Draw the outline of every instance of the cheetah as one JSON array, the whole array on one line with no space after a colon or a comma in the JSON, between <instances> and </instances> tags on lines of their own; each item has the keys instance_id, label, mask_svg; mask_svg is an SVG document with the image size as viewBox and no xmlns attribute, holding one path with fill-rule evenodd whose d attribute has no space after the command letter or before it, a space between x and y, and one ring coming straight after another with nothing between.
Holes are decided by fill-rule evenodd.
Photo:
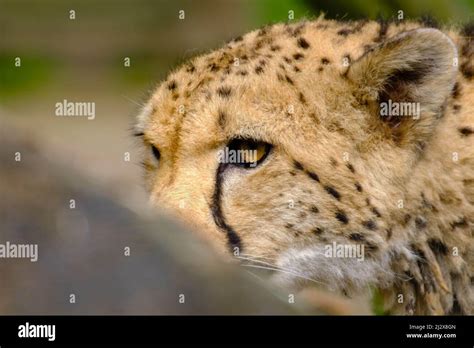
<instances>
[{"instance_id":1,"label":"cheetah","mask_svg":"<svg viewBox=\"0 0 474 348\"><path fill-rule=\"evenodd\" d=\"M253 266L270 270L270 283L290 289L303 289L318 286L349 297L377 290L382 294L386 311L392 314L473 314L474 233L474 25L470 24L461 29L435 27L422 21L335 21L320 17L316 19L270 25L231 40L221 48L194 58L172 72L155 90L138 115L134 130L147 149L144 157L145 179L151 203L182 219L221 253ZM226 161L219 157L223 150L249 152L237 161Z\"/></svg>"}]
</instances>

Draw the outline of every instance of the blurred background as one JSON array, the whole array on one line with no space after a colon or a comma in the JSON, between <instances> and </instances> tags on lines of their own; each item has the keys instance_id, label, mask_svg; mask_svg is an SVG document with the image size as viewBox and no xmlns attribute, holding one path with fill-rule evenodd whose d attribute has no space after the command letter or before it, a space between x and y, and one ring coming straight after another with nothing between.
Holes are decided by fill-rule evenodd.
<instances>
[{"instance_id":1,"label":"blurred background","mask_svg":"<svg viewBox=\"0 0 474 348\"><path fill-rule=\"evenodd\" d=\"M294 11L295 19L317 17L322 11L330 18L355 19L360 18L393 17L402 9L406 19L430 15L441 23L460 23L468 21L474 10L474 0L388 0L384 1L370 0L226 0L174 1L168 0L67 0L0 0L0 116L3 121L27 131L60 160L71 166L86 171L95 178L98 185L105 188L132 207L143 202L144 196L140 183L139 155L129 133L134 116L153 88L170 70L189 57L218 47L229 39L265 24L288 20L288 11ZM55 104L64 100L74 101L96 102L96 119L88 120L83 117L54 117ZM124 161L124 152L131 153L130 162ZM15 58L21 58L21 66L15 66ZM184 19L179 18L180 10L184 10ZM130 60L129 66L125 66L126 57ZM72 9L75 19L70 19Z\"/></svg>"},{"instance_id":2,"label":"blurred background","mask_svg":"<svg viewBox=\"0 0 474 348\"><path fill-rule=\"evenodd\" d=\"M68 284L74 283L76 290L86 283L89 296L101 295L73 313L191 313L211 311L237 312L228 301L215 302L213 309L179 310L169 305L176 292L190 284L188 265L182 266L176 260L189 253L189 265L200 259L199 269L191 272L194 276L212 268L212 260L205 264L206 253L183 237L174 241L162 242L174 229L160 221L142 227L142 235L132 227L145 224L121 210L123 206L139 213L145 211L146 195L142 186L139 147L131 133L134 117L155 86L169 71L191 56L217 48L229 39L266 24L288 20L288 11L293 11L295 19L318 17L323 11L327 18L349 19L368 18L394 18L401 9L406 19L431 15L438 23L459 25L473 19L474 0L352 0L220 0L97 0L0 0L0 138L2 161L0 169L0 243L8 238L28 241L36 239L47 255L45 263L36 268L30 265L0 263L0 272L3 277L0 286L0 313L45 313L49 309L56 313L71 313L71 309L57 299L68 294ZM254 302L240 298L240 302L258 313L288 313L286 308L260 301L250 283L241 282L237 288L223 276L221 295L216 295L209 287L199 290L211 297L224 296L227 288L235 296L254 296ZM61 235L57 223L73 190L78 197L83 196L83 207L78 226L70 226L69 231L81 231L86 220L90 236ZM65 99L72 102L95 102L95 119L55 116L55 105ZM115 253L129 243L131 230L142 255L124 272L121 255ZM53 293L57 294L40 305L30 294L30 287L36 288L40 294ZM14 167L13 153L22 148L28 162L22 167ZM158 291L173 293L171 297L163 297L156 306L149 306L156 296L154 285ZM145 283L150 290L144 300L131 298L130 294L144 289ZM167 279L173 285L163 290L163 279L153 277L159 274L179 274ZM214 271L202 278L206 284L228 271ZM109 296L112 284L120 292L113 299ZM62 261L69 262L74 275L64 269ZM128 307L117 309L116 303L128 303ZM376 303L375 312L380 314L382 305ZM45 160L33 162L33 158L45 156ZM149 267L143 272L143 263L148 261ZM30 143L40 149L31 151ZM81 255L89 261L83 265ZM95 236L94 231L101 231L101 236ZM103 255L111 256L103 263ZM42 284L42 279L54 281ZM106 196L96 197L99 191Z\"/></svg>"}]
</instances>

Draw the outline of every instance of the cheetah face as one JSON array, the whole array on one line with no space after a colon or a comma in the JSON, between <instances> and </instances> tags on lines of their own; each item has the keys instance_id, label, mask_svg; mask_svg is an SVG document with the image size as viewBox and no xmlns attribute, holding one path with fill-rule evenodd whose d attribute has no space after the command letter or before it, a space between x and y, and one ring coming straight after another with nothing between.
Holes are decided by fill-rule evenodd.
<instances>
[{"instance_id":1,"label":"cheetah face","mask_svg":"<svg viewBox=\"0 0 474 348\"><path fill-rule=\"evenodd\" d=\"M274 279L286 285L322 284L337 288L343 283L358 286L377 280L378 275L389 263L383 252L390 248L387 240L394 217L392 209L419 157L419 149L429 140L445 101L453 87L456 70L452 65L456 50L450 39L435 29L417 29L394 35L364 52L321 35L316 22L298 26L277 25L238 38L222 49L197 58L171 74L157 89L139 117L137 132L142 135L148 153L145 160L147 184L152 202L185 220L201 235L223 252L237 257L251 267L267 268L275 272ZM380 117L380 104L388 100L396 102L417 102L420 106L419 117ZM328 255L328 250L339 245L357 246L363 253L355 258L335 258Z\"/></svg>"}]
</instances>

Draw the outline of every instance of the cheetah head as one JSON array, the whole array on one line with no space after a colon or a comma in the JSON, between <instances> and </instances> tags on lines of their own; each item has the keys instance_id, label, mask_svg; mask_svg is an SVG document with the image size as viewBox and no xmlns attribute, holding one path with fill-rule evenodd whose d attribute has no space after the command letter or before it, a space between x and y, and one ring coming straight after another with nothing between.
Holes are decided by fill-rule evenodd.
<instances>
[{"instance_id":1,"label":"cheetah head","mask_svg":"<svg viewBox=\"0 0 474 348\"><path fill-rule=\"evenodd\" d=\"M324 21L298 25L277 25L256 31L234 40L221 49L192 60L172 73L155 91L138 118L137 132L142 136L147 149L145 161L147 184L152 202L181 217L220 251L246 262L248 266L269 269L279 284L297 287L315 283L335 289L359 288L371 283L390 281L390 264L392 255L408 253L409 234L394 227L402 217L396 211L397 200L403 197L406 185L434 131L455 82L456 68L452 65L457 54L455 46L446 35L436 29L416 29L397 33L367 47L357 41L335 42L332 37L323 35ZM411 116L381 115L382 104L399 102L417 103ZM336 257L340 246L354 256Z\"/></svg>"}]
</instances>

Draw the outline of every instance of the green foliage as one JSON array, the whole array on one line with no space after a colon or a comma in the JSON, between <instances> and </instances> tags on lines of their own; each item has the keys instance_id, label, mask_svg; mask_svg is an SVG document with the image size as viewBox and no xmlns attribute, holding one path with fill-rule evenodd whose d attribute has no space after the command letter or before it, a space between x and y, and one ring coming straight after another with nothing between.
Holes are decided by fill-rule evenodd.
<instances>
[{"instance_id":1,"label":"green foliage","mask_svg":"<svg viewBox=\"0 0 474 348\"><path fill-rule=\"evenodd\" d=\"M254 2L255 6L255 11L252 11L256 14L255 21L258 23L262 24L288 21L289 11L294 11L294 19L309 18L317 15L305 1L299 0L262 0Z\"/></svg>"},{"instance_id":2,"label":"green foliage","mask_svg":"<svg viewBox=\"0 0 474 348\"><path fill-rule=\"evenodd\" d=\"M120 57L121 61L109 64L114 68L109 71L112 75L112 78L117 79L117 81L131 86L139 86L155 81L155 82L161 80L172 66L175 59L175 57L154 54L149 52L129 52L124 54ZM123 57L130 57L130 66L128 67L124 66Z\"/></svg>"},{"instance_id":3,"label":"green foliage","mask_svg":"<svg viewBox=\"0 0 474 348\"><path fill-rule=\"evenodd\" d=\"M40 56L26 55L19 54L15 55L0 54L0 97L10 97L21 93L30 92L39 89L45 85L51 78L56 65L52 59ZM15 58L18 57L21 59L21 66L15 66Z\"/></svg>"},{"instance_id":4,"label":"green foliage","mask_svg":"<svg viewBox=\"0 0 474 348\"><path fill-rule=\"evenodd\" d=\"M456 1L444 0L354 0L350 1L344 0L260 0L254 2L255 10L253 11L256 15L254 21L259 25L288 20L288 10L294 10L295 20L305 17L306 18L316 17L321 13L325 13L326 18L343 19L357 19L364 18L375 19L379 17L388 18L396 18L401 10L405 19L413 18L419 18L425 16L431 16L441 23L451 23L466 22L473 20L474 4L474 0L460 0Z\"/></svg>"},{"instance_id":5,"label":"green foliage","mask_svg":"<svg viewBox=\"0 0 474 348\"><path fill-rule=\"evenodd\" d=\"M355 19L364 18L374 19L380 16L384 18L397 18L398 11L402 10L405 19L413 18L417 18L428 15L435 17L437 21L449 23L466 22L472 19L474 7L474 0L459 0L457 1L445 0L358 0L346 1L348 0L333 0L329 1L317 0L306 0L305 2L312 10L317 12L322 11L326 12L326 17L331 18Z\"/></svg>"},{"instance_id":6,"label":"green foliage","mask_svg":"<svg viewBox=\"0 0 474 348\"><path fill-rule=\"evenodd\" d=\"M376 289L372 289L372 295L373 293L372 300L372 310L375 315L389 315L389 314L384 308L384 302L382 294Z\"/></svg>"}]
</instances>

